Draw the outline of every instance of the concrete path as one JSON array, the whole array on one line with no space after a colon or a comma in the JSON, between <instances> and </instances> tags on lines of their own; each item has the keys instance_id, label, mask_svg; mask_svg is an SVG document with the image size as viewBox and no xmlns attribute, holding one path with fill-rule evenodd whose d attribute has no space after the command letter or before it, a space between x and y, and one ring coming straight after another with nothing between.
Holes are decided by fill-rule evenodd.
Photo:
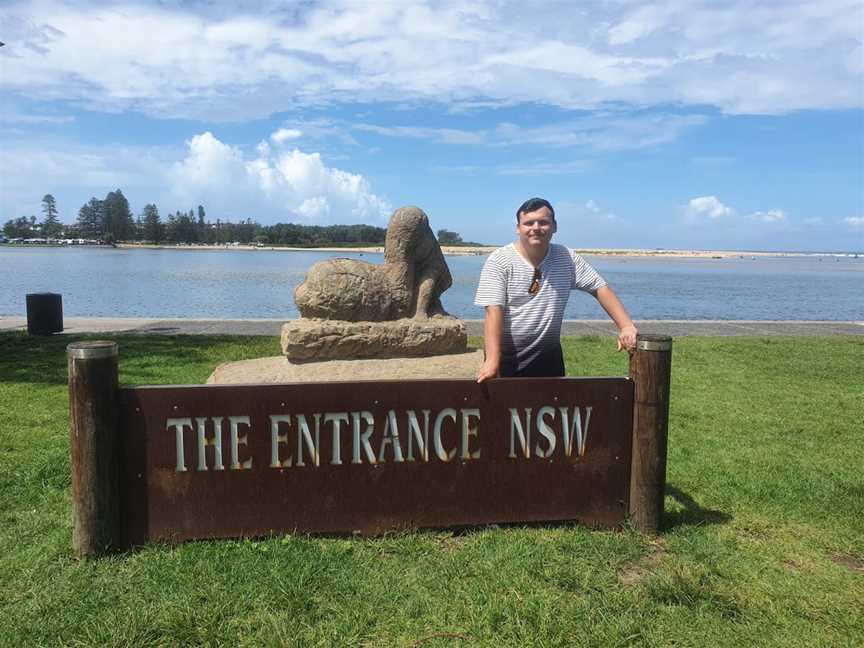
<instances>
[{"instance_id":1,"label":"concrete path","mask_svg":"<svg viewBox=\"0 0 864 648\"><path fill-rule=\"evenodd\" d=\"M197 319L96 318L65 317L64 322L64 334L123 332L127 333L172 335L179 334L210 335L256 335L279 336L284 319L245 319L241 320ZM640 332L670 335L674 337L691 336L805 336L828 335L864 335L864 322L844 321L670 320L637 320ZM563 335L613 335L616 329L609 320L565 320ZM26 317L0 316L0 330L26 330ZM469 335L482 335L482 320L466 320Z\"/></svg>"}]
</instances>

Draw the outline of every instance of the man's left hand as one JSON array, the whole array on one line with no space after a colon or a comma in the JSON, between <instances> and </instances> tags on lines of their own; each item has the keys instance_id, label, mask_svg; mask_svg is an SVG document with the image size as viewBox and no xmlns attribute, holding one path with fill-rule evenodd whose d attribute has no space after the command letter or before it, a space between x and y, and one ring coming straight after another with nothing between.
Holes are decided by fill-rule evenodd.
<instances>
[{"instance_id":1,"label":"man's left hand","mask_svg":"<svg viewBox=\"0 0 864 648\"><path fill-rule=\"evenodd\" d=\"M636 346L636 340L638 332L636 327L632 323L621 328L618 335L617 344L617 350L620 351L626 349L630 351L634 350Z\"/></svg>"}]
</instances>

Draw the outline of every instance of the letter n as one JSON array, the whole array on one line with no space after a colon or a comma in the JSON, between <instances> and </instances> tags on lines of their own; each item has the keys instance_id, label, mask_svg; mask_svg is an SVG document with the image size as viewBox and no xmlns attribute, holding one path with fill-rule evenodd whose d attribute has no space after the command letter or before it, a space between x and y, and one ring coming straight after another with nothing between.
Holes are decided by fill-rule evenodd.
<instances>
[{"instance_id":1,"label":"letter n","mask_svg":"<svg viewBox=\"0 0 864 648\"><path fill-rule=\"evenodd\" d=\"M524 458L530 458L531 416L532 408L525 408L525 416L524 427L516 408L509 408L510 416L510 449L509 458L516 458L515 443L515 439L518 438Z\"/></svg>"}]
</instances>

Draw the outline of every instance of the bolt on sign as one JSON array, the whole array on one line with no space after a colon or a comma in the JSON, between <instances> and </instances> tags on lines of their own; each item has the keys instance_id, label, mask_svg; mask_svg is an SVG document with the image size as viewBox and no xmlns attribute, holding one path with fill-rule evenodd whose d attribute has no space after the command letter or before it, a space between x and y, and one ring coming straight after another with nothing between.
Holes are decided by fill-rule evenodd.
<instances>
[{"instance_id":1,"label":"bolt on sign","mask_svg":"<svg viewBox=\"0 0 864 648\"><path fill-rule=\"evenodd\" d=\"M120 388L120 427L122 441L120 521L125 546L156 540L248 536L290 532L378 533L399 528L463 526L476 524L574 520L605 527L623 522L627 508L631 454L633 383L627 378L497 380L483 385L463 380L226 386L147 387Z\"/></svg>"}]
</instances>

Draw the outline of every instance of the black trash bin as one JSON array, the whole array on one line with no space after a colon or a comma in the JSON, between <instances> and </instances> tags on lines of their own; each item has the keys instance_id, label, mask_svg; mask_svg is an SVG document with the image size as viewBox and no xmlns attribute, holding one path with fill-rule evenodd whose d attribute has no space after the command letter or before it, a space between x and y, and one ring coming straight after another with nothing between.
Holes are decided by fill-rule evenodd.
<instances>
[{"instance_id":1,"label":"black trash bin","mask_svg":"<svg viewBox=\"0 0 864 648\"><path fill-rule=\"evenodd\" d=\"M62 295L55 293L31 293L26 295L27 321L28 333L32 335L48 335L63 331Z\"/></svg>"}]
</instances>

